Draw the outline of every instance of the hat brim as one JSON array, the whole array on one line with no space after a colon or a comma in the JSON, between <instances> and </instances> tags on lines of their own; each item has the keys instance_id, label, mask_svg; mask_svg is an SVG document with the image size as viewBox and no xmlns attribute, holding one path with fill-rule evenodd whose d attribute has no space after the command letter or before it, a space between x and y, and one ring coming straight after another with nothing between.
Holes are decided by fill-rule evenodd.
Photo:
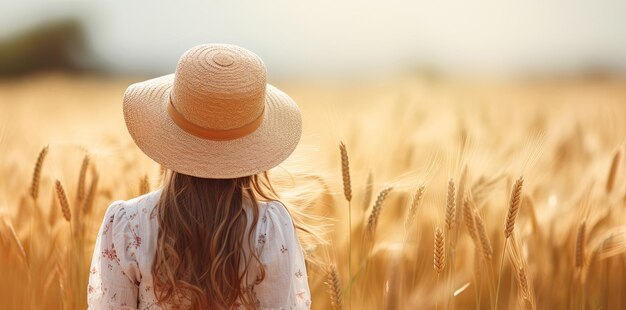
<instances>
[{"instance_id":1,"label":"hat brim","mask_svg":"<svg viewBox=\"0 0 626 310\"><path fill-rule=\"evenodd\" d=\"M123 107L124 117L129 133L137 145L147 156L171 170L196 177L223 179L254 175L269 170L284 161L295 149L300 139L302 130L302 119L298 106L288 95L271 85L267 84L265 102L265 111L261 125L252 133L240 138L224 141L217 141L200 138L188 133L176 125L166 111L175 74L171 74L131 85L124 94Z\"/></svg>"}]
</instances>

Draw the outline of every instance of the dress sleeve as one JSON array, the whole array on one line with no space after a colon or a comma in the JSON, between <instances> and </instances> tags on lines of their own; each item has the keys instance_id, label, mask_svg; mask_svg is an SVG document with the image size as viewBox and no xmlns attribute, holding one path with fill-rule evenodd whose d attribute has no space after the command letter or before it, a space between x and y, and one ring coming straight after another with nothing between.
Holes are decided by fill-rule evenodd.
<instances>
[{"instance_id":1,"label":"dress sleeve","mask_svg":"<svg viewBox=\"0 0 626 310\"><path fill-rule=\"evenodd\" d=\"M125 206L123 201L116 201L109 206L105 214L104 219L96 240L90 271L88 290L88 308L97 310L102 309L136 309L138 302L138 286L141 277L135 255L135 251L141 242L141 238L136 234L129 222L127 214L129 207Z\"/></svg>"},{"instance_id":2,"label":"dress sleeve","mask_svg":"<svg viewBox=\"0 0 626 310\"><path fill-rule=\"evenodd\" d=\"M304 256L291 217L285 207L279 202L270 202L258 225L258 232L257 249L260 260L265 270L265 278L254 287L254 293L262 309L310 309L311 299Z\"/></svg>"}]
</instances>

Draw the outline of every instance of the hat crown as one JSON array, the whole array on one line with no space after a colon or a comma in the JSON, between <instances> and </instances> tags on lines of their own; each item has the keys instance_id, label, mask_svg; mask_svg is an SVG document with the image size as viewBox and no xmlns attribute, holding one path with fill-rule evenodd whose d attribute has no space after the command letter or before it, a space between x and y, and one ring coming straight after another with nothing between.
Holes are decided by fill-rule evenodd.
<instances>
[{"instance_id":1,"label":"hat crown","mask_svg":"<svg viewBox=\"0 0 626 310\"><path fill-rule=\"evenodd\" d=\"M201 127L214 130L228 130L243 127L253 122L263 114L265 102L266 82L266 69L261 59L255 54L241 47L223 44L208 44L194 47L190 49L181 56L176 69L170 100L172 105L185 120Z\"/></svg>"}]
</instances>

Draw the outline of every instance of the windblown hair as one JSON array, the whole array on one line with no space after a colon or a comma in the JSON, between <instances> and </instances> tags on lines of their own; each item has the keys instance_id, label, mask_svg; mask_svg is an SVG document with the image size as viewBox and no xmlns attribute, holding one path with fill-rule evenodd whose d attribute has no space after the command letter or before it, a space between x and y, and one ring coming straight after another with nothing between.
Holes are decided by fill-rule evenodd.
<instances>
[{"instance_id":1,"label":"windblown hair","mask_svg":"<svg viewBox=\"0 0 626 310\"><path fill-rule=\"evenodd\" d=\"M250 269L261 265L253 245L254 232L259 215L258 200L276 200L277 195L270 182L266 173L234 179L209 179L195 177L171 171L167 174L160 200L156 206L159 227L156 254L152 269L155 293L159 304L170 306L175 305L197 309L231 309L236 302L247 309L257 309L258 305L249 288L248 277ZM264 279L262 267L253 283L258 283ZM249 223L245 208L250 208L253 222Z\"/></svg>"}]
</instances>

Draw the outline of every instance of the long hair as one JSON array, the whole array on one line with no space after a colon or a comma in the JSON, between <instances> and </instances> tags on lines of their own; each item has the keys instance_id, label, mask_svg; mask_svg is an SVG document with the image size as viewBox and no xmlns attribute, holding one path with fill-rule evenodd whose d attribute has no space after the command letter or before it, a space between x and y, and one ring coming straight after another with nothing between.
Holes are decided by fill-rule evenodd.
<instances>
[{"instance_id":1,"label":"long hair","mask_svg":"<svg viewBox=\"0 0 626 310\"><path fill-rule=\"evenodd\" d=\"M248 309L259 308L249 290L248 276L250 269L261 265L253 246L254 232L259 215L258 200L275 200L277 196L266 173L233 179L210 179L194 177L168 170L160 200L156 206L159 227L156 254L152 268L155 294L160 305L181 305L195 309L230 309L236 302ZM265 276L261 267L255 281L262 281ZM250 209L253 218L249 224L246 208Z\"/></svg>"}]
</instances>

